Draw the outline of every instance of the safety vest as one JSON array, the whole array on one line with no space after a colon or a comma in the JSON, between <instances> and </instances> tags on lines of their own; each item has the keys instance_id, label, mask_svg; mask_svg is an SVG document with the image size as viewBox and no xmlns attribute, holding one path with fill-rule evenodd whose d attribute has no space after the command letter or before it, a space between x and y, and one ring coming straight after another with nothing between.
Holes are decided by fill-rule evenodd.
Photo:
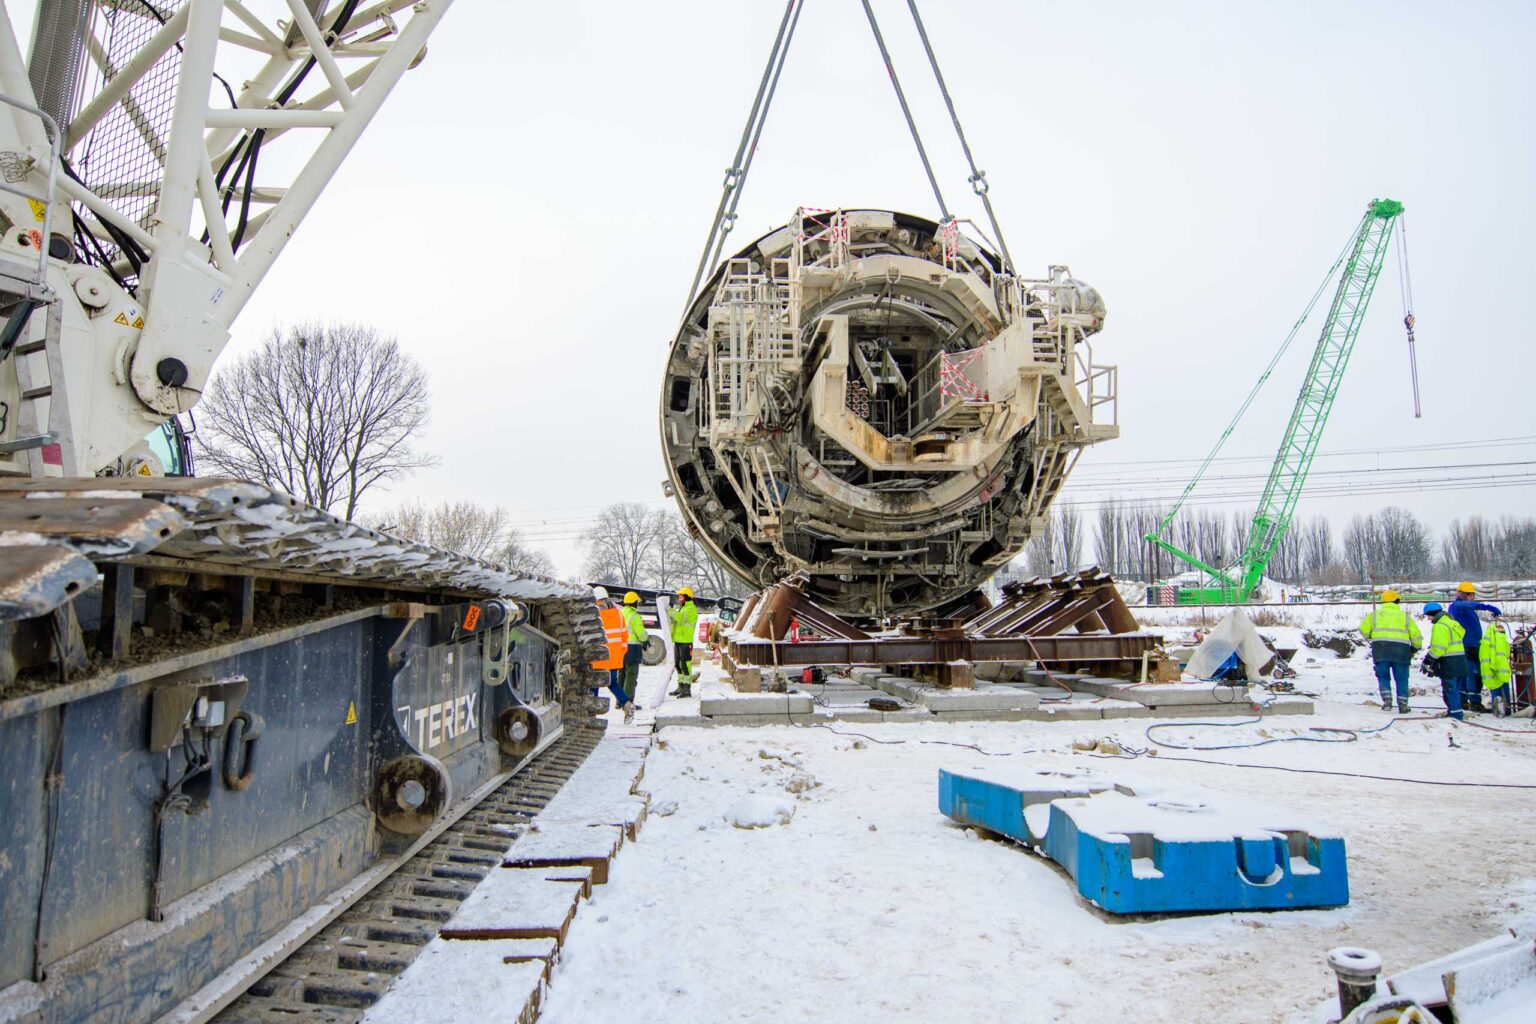
<instances>
[{"instance_id":1,"label":"safety vest","mask_svg":"<svg viewBox=\"0 0 1536 1024\"><path fill-rule=\"evenodd\" d=\"M604 630L607 658L591 662L591 667L595 669L615 669L623 667L623 660L628 641L628 628L619 609L615 607L599 609L600 619Z\"/></svg>"},{"instance_id":2,"label":"safety vest","mask_svg":"<svg viewBox=\"0 0 1536 1024\"><path fill-rule=\"evenodd\" d=\"M1434 622L1431 633L1429 655L1436 658L1460 655L1465 656L1465 651L1463 642L1465 634L1463 627L1447 614L1441 614Z\"/></svg>"},{"instance_id":3,"label":"safety vest","mask_svg":"<svg viewBox=\"0 0 1536 1024\"><path fill-rule=\"evenodd\" d=\"M1388 601L1366 614L1360 625L1360 633L1365 639L1377 642L1387 641L1408 644L1416 651L1423 641L1418 626L1399 603Z\"/></svg>"},{"instance_id":4,"label":"safety vest","mask_svg":"<svg viewBox=\"0 0 1536 1024\"><path fill-rule=\"evenodd\" d=\"M631 605L621 607L621 612L627 631L626 644L645 644L649 637L638 609Z\"/></svg>"},{"instance_id":5,"label":"safety vest","mask_svg":"<svg viewBox=\"0 0 1536 1024\"><path fill-rule=\"evenodd\" d=\"M671 621L672 625L671 638L674 643L693 643L698 619L698 607L692 600L685 600L671 611Z\"/></svg>"},{"instance_id":6,"label":"safety vest","mask_svg":"<svg viewBox=\"0 0 1536 1024\"><path fill-rule=\"evenodd\" d=\"M1480 654L1481 674L1484 687L1488 689L1495 689L1508 683L1511 678L1510 639L1508 634L1500 624L1494 624L1485 632L1480 645Z\"/></svg>"}]
</instances>

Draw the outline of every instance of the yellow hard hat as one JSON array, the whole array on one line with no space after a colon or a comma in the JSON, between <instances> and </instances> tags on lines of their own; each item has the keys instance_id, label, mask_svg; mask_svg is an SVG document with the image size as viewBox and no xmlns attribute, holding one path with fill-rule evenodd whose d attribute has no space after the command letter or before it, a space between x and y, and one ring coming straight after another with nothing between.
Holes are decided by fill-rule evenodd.
<instances>
[{"instance_id":1,"label":"yellow hard hat","mask_svg":"<svg viewBox=\"0 0 1536 1024\"><path fill-rule=\"evenodd\" d=\"M684 586L679 588L677 592L679 596L686 596L690 598L694 596L694 590L689 586Z\"/></svg>"},{"instance_id":2,"label":"yellow hard hat","mask_svg":"<svg viewBox=\"0 0 1536 1024\"><path fill-rule=\"evenodd\" d=\"M1388 589L1381 592L1380 599L1383 602L1396 602L1400 600L1400 596L1398 592L1392 589Z\"/></svg>"},{"instance_id":3,"label":"yellow hard hat","mask_svg":"<svg viewBox=\"0 0 1536 1024\"><path fill-rule=\"evenodd\" d=\"M631 591L624 594L623 603L626 605L632 605L640 603L640 596L635 592Z\"/></svg>"},{"instance_id":4,"label":"yellow hard hat","mask_svg":"<svg viewBox=\"0 0 1536 1024\"><path fill-rule=\"evenodd\" d=\"M1471 581L1462 581L1455 590L1459 593L1466 593L1471 594L1476 593L1476 587Z\"/></svg>"}]
</instances>

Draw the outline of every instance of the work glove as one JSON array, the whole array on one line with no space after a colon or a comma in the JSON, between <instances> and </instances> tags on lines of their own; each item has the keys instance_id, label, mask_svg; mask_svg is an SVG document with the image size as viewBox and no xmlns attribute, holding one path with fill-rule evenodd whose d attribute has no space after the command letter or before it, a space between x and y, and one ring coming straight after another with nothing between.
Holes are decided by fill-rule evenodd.
<instances>
[{"instance_id":1,"label":"work glove","mask_svg":"<svg viewBox=\"0 0 1536 1024\"><path fill-rule=\"evenodd\" d=\"M1424 674L1433 677L1438 677L1440 673L1439 664L1439 657L1427 656L1423 660L1421 667Z\"/></svg>"}]
</instances>

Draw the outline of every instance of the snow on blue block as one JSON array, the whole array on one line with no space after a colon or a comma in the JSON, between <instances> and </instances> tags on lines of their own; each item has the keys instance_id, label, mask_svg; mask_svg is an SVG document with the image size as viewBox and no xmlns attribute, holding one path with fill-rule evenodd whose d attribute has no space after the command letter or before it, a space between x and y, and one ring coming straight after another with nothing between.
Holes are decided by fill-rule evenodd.
<instances>
[{"instance_id":1,"label":"snow on blue block","mask_svg":"<svg viewBox=\"0 0 1536 1024\"><path fill-rule=\"evenodd\" d=\"M1212 793L1130 788L1102 778L1053 774L1010 777L939 771L939 810L954 820L1014 838L1056 861L1074 880L1081 896L1114 913L1214 911L1334 907L1348 903L1347 871L1343 838L1302 822L1293 813Z\"/></svg>"}]
</instances>

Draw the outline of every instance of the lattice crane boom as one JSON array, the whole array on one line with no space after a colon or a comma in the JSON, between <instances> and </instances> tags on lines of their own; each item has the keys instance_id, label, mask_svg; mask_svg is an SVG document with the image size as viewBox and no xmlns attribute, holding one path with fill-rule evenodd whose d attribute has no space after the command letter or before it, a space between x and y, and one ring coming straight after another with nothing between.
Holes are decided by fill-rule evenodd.
<instances>
[{"instance_id":1,"label":"lattice crane boom","mask_svg":"<svg viewBox=\"0 0 1536 1024\"><path fill-rule=\"evenodd\" d=\"M1331 274L1344 266L1284 435L1261 496L1242 553L1230 567L1218 570L1160 537L1216 454L1213 450L1173 510L1146 539L1191 566L1211 574L1221 593L1215 595L1220 602L1246 602L1258 585L1289 526L1315 456L1391 241L1392 232L1405 207L1392 199L1373 199ZM1218 441L1217 451L1236 425L1235 420ZM1275 365L1273 361L1259 381L1260 387ZM1251 393L1237 415L1246 410L1255 395Z\"/></svg>"}]
</instances>

